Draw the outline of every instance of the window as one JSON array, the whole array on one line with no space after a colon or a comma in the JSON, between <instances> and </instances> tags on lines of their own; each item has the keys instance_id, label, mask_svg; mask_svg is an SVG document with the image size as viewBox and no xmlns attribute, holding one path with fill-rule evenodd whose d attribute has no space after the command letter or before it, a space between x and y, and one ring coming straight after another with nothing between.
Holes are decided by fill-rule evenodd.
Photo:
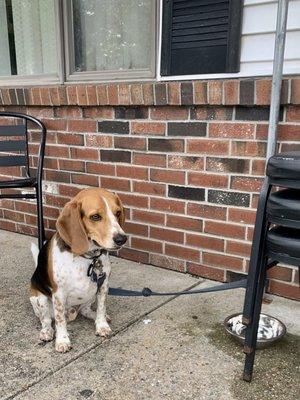
<instances>
[{"instance_id":1,"label":"window","mask_svg":"<svg viewBox=\"0 0 300 400\"><path fill-rule=\"evenodd\" d=\"M57 56L55 13L55 4L53 0L0 0L0 76L9 76L13 75L24 76L42 75L41 74L57 76L58 67Z\"/></svg>"},{"instance_id":2,"label":"window","mask_svg":"<svg viewBox=\"0 0 300 400\"><path fill-rule=\"evenodd\" d=\"M0 81L6 84L14 82L23 83L30 83L34 81L38 83L72 81L121 79L128 78L153 78L155 74L157 18L157 0L0 0Z\"/></svg>"},{"instance_id":3,"label":"window","mask_svg":"<svg viewBox=\"0 0 300 400\"><path fill-rule=\"evenodd\" d=\"M239 0L164 0L163 15L162 51L161 74L166 76L173 75L200 74L232 72L239 72L241 28L241 15L243 2Z\"/></svg>"}]
</instances>

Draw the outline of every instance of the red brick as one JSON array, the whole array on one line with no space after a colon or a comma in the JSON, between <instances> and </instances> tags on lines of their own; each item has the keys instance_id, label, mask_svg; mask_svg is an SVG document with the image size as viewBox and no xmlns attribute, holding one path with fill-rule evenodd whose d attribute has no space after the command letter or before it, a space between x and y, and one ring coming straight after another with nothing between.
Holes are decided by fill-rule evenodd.
<instances>
[{"instance_id":1,"label":"red brick","mask_svg":"<svg viewBox=\"0 0 300 400\"><path fill-rule=\"evenodd\" d=\"M187 263L187 269L188 273L195 275L214 280L224 282L224 269L220 269L192 263Z\"/></svg>"},{"instance_id":2,"label":"red brick","mask_svg":"<svg viewBox=\"0 0 300 400\"><path fill-rule=\"evenodd\" d=\"M135 192L148 194L152 195L156 195L165 196L166 192L166 188L165 185L156 183L148 182L139 182L133 181L133 191Z\"/></svg>"},{"instance_id":3,"label":"red brick","mask_svg":"<svg viewBox=\"0 0 300 400\"><path fill-rule=\"evenodd\" d=\"M158 239L162 241L181 243L183 244L184 238L184 233L182 232L168 229L164 229L160 227L150 227L150 237L153 238Z\"/></svg>"},{"instance_id":4,"label":"red brick","mask_svg":"<svg viewBox=\"0 0 300 400\"><path fill-rule=\"evenodd\" d=\"M148 197L144 196L137 196L133 194L128 194L120 193L119 195L124 205L138 207L144 208L148 208L149 202L149 201Z\"/></svg>"},{"instance_id":5,"label":"red brick","mask_svg":"<svg viewBox=\"0 0 300 400\"><path fill-rule=\"evenodd\" d=\"M208 84L208 103L211 104L222 104L222 98L223 92L222 94L223 82L221 81L210 81Z\"/></svg>"},{"instance_id":6,"label":"red brick","mask_svg":"<svg viewBox=\"0 0 300 400\"><path fill-rule=\"evenodd\" d=\"M3 104L8 105L12 104L11 103L11 101L9 93L9 89L1 88L1 92L3 101ZM30 98L29 104L33 103L33 102ZM31 98L31 94L30 92L30 96Z\"/></svg>"},{"instance_id":7,"label":"red brick","mask_svg":"<svg viewBox=\"0 0 300 400\"><path fill-rule=\"evenodd\" d=\"M140 180L148 180L148 168L139 167L131 166L120 165L116 166L116 170L117 176L122 177L132 178Z\"/></svg>"},{"instance_id":8,"label":"red brick","mask_svg":"<svg viewBox=\"0 0 300 400\"><path fill-rule=\"evenodd\" d=\"M238 255L248 257L250 256L251 248L251 244L249 243L238 242L232 241L227 241L226 246L226 253Z\"/></svg>"},{"instance_id":9,"label":"red brick","mask_svg":"<svg viewBox=\"0 0 300 400\"><path fill-rule=\"evenodd\" d=\"M165 224L169 227L172 227L189 231L194 231L201 232L202 230L203 224L202 220L191 218L172 215L168 215L167 218L167 224Z\"/></svg>"},{"instance_id":10,"label":"red brick","mask_svg":"<svg viewBox=\"0 0 300 400\"><path fill-rule=\"evenodd\" d=\"M162 123L156 122L132 122L131 127L131 132L132 134L145 135L157 135L162 136L160 135L165 135L166 128L166 124L161 122Z\"/></svg>"},{"instance_id":11,"label":"red brick","mask_svg":"<svg viewBox=\"0 0 300 400\"><path fill-rule=\"evenodd\" d=\"M112 190L129 191L130 191L130 182L129 180L121 179L109 178L105 177L101 177L101 187Z\"/></svg>"},{"instance_id":12,"label":"red brick","mask_svg":"<svg viewBox=\"0 0 300 400\"><path fill-rule=\"evenodd\" d=\"M69 158L69 147L57 146L48 145L45 149L45 155L51 157L58 157Z\"/></svg>"},{"instance_id":13,"label":"red brick","mask_svg":"<svg viewBox=\"0 0 300 400\"><path fill-rule=\"evenodd\" d=\"M24 214L16 212L17 211L9 210L3 210L3 217L6 219L11 220L17 222L25 222Z\"/></svg>"},{"instance_id":14,"label":"red brick","mask_svg":"<svg viewBox=\"0 0 300 400\"><path fill-rule=\"evenodd\" d=\"M72 174L72 183L76 184L92 186L99 187L99 177L94 175L84 174Z\"/></svg>"},{"instance_id":15,"label":"red brick","mask_svg":"<svg viewBox=\"0 0 300 400\"><path fill-rule=\"evenodd\" d=\"M160 213L156 213L151 211L133 210L133 220L140 221L156 225L164 225L165 215Z\"/></svg>"},{"instance_id":16,"label":"red brick","mask_svg":"<svg viewBox=\"0 0 300 400\"><path fill-rule=\"evenodd\" d=\"M130 103L130 85L128 84L119 84L118 87L118 94L119 104L122 105L129 105Z\"/></svg>"},{"instance_id":17,"label":"red brick","mask_svg":"<svg viewBox=\"0 0 300 400\"><path fill-rule=\"evenodd\" d=\"M202 157L183 156L173 155L169 155L168 158L168 167L170 168L186 170L186 169L191 170L196 170L198 171L204 168L204 158Z\"/></svg>"},{"instance_id":18,"label":"red brick","mask_svg":"<svg viewBox=\"0 0 300 400\"><path fill-rule=\"evenodd\" d=\"M240 209L236 208L229 208L228 213L228 220L231 221L245 224L249 224L253 225L255 222L256 212L251 210Z\"/></svg>"},{"instance_id":19,"label":"red brick","mask_svg":"<svg viewBox=\"0 0 300 400\"><path fill-rule=\"evenodd\" d=\"M85 168L85 165L83 161L58 159L59 165L59 169L63 170L74 171L84 172Z\"/></svg>"},{"instance_id":20,"label":"red brick","mask_svg":"<svg viewBox=\"0 0 300 400\"><path fill-rule=\"evenodd\" d=\"M286 121L289 122L300 122L300 107L298 106L288 106L286 109Z\"/></svg>"},{"instance_id":21,"label":"red brick","mask_svg":"<svg viewBox=\"0 0 300 400\"><path fill-rule=\"evenodd\" d=\"M86 165L86 169L88 173L96 174L101 175L105 175L114 176L115 174L115 165L110 164L100 163L87 162Z\"/></svg>"},{"instance_id":22,"label":"red brick","mask_svg":"<svg viewBox=\"0 0 300 400\"><path fill-rule=\"evenodd\" d=\"M188 118L189 111L188 108L183 107L169 106L162 106L158 107L154 107L150 109L151 111L151 118L157 120L184 120Z\"/></svg>"},{"instance_id":23,"label":"red brick","mask_svg":"<svg viewBox=\"0 0 300 400\"><path fill-rule=\"evenodd\" d=\"M153 86L153 84L151 83L146 83L142 84L142 92L143 104L148 105L153 105L154 103ZM126 103L129 104L129 103L130 102Z\"/></svg>"},{"instance_id":24,"label":"red brick","mask_svg":"<svg viewBox=\"0 0 300 400\"><path fill-rule=\"evenodd\" d=\"M195 203L189 203L187 207L187 214L200 217L200 218L204 218L222 220L226 220L226 210L228 210L224 207L219 207L206 205Z\"/></svg>"},{"instance_id":25,"label":"red brick","mask_svg":"<svg viewBox=\"0 0 300 400\"><path fill-rule=\"evenodd\" d=\"M299 129L299 125L278 124L278 139L281 140L298 141L300 140Z\"/></svg>"},{"instance_id":26,"label":"red brick","mask_svg":"<svg viewBox=\"0 0 300 400\"><path fill-rule=\"evenodd\" d=\"M107 89L107 85L100 84L102 85L97 85L96 89L98 102L99 105L105 105L109 104L108 100Z\"/></svg>"},{"instance_id":27,"label":"red brick","mask_svg":"<svg viewBox=\"0 0 300 400\"><path fill-rule=\"evenodd\" d=\"M242 156L261 157L265 157L266 153L266 143L264 142L260 142L254 141L256 142L244 141L232 141L231 144L231 154L237 156Z\"/></svg>"},{"instance_id":28,"label":"red brick","mask_svg":"<svg viewBox=\"0 0 300 400\"><path fill-rule=\"evenodd\" d=\"M213 188L227 188L228 186L228 180L229 180L228 176L222 175L217 175L202 173L194 172L190 172L188 175L188 182L190 185L197 186Z\"/></svg>"},{"instance_id":29,"label":"red brick","mask_svg":"<svg viewBox=\"0 0 300 400\"><path fill-rule=\"evenodd\" d=\"M77 187L65 185L60 184L59 187L59 194L63 196L73 197L77 195L80 191L82 189ZM66 199L65 202L66 203L69 199Z\"/></svg>"},{"instance_id":30,"label":"red brick","mask_svg":"<svg viewBox=\"0 0 300 400\"><path fill-rule=\"evenodd\" d=\"M88 100L87 96L86 87L85 85L78 85L77 88L77 100L79 105L88 105Z\"/></svg>"},{"instance_id":31,"label":"red brick","mask_svg":"<svg viewBox=\"0 0 300 400\"><path fill-rule=\"evenodd\" d=\"M113 105L118 105L118 86L116 85L110 84L108 85L107 86L107 92L108 100L108 104Z\"/></svg>"},{"instance_id":32,"label":"red brick","mask_svg":"<svg viewBox=\"0 0 300 400\"><path fill-rule=\"evenodd\" d=\"M159 266L159 267L178 271L183 272L185 271L185 262L182 260L178 260L173 258L158 254L150 254L150 264L153 265Z\"/></svg>"},{"instance_id":33,"label":"red brick","mask_svg":"<svg viewBox=\"0 0 300 400\"><path fill-rule=\"evenodd\" d=\"M211 237L204 235L186 234L186 245L196 247L200 250L204 248L223 252L224 250L224 240L219 238Z\"/></svg>"},{"instance_id":34,"label":"red brick","mask_svg":"<svg viewBox=\"0 0 300 400\"><path fill-rule=\"evenodd\" d=\"M131 100L130 104L135 105L139 105L143 104L143 97L142 88L141 84L132 84L131 87Z\"/></svg>"},{"instance_id":35,"label":"red brick","mask_svg":"<svg viewBox=\"0 0 300 400\"><path fill-rule=\"evenodd\" d=\"M254 138L255 125L248 123L224 123L209 123L209 137L232 138Z\"/></svg>"},{"instance_id":36,"label":"red brick","mask_svg":"<svg viewBox=\"0 0 300 400\"><path fill-rule=\"evenodd\" d=\"M61 118L65 118L63 119L70 118L81 118L82 116L82 111L80 107L74 106L60 106L55 109L55 113L56 117Z\"/></svg>"},{"instance_id":37,"label":"red brick","mask_svg":"<svg viewBox=\"0 0 300 400\"><path fill-rule=\"evenodd\" d=\"M59 87L58 85L57 91L58 89L59 104L62 105L67 104L67 96L66 89L64 85L60 85Z\"/></svg>"},{"instance_id":38,"label":"red brick","mask_svg":"<svg viewBox=\"0 0 300 400\"><path fill-rule=\"evenodd\" d=\"M232 107L211 107L209 106L205 107L201 106L203 107L194 107L191 111L191 119L204 120L210 121L215 120L232 120L232 117L233 111Z\"/></svg>"},{"instance_id":39,"label":"red brick","mask_svg":"<svg viewBox=\"0 0 300 400\"><path fill-rule=\"evenodd\" d=\"M150 172L150 179L151 181L162 182L180 184L184 184L185 182L185 172L181 171L172 171L157 169L151 169Z\"/></svg>"},{"instance_id":40,"label":"red brick","mask_svg":"<svg viewBox=\"0 0 300 400\"><path fill-rule=\"evenodd\" d=\"M27 113L39 119L48 118L53 118L54 116L54 108L50 107L28 107L27 109ZM60 115L56 113L56 115L59 119L60 117Z\"/></svg>"},{"instance_id":41,"label":"red brick","mask_svg":"<svg viewBox=\"0 0 300 400\"><path fill-rule=\"evenodd\" d=\"M88 101L88 105L97 105L97 98L96 89L95 85L87 85L86 88L87 95Z\"/></svg>"},{"instance_id":42,"label":"red brick","mask_svg":"<svg viewBox=\"0 0 300 400\"><path fill-rule=\"evenodd\" d=\"M41 105L42 103L41 101L40 88L36 87L35 88L31 88L31 91L33 103L35 105ZM52 96L52 94L54 91L54 89L57 93L57 88L50 88L50 91L52 104L59 104L59 102L55 102Z\"/></svg>"},{"instance_id":43,"label":"red brick","mask_svg":"<svg viewBox=\"0 0 300 400\"><path fill-rule=\"evenodd\" d=\"M180 105L181 103L181 92L180 83L178 82L169 82L168 85L168 103L171 105Z\"/></svg>"},{"instance_id":44,"label":"red brick","mask_svg":"<svg viewBox=\"0 0 300 400\"><path fill-rule=\"evenodd\" d=\"M251 173L254 175L259 175L264 176L265 174L265 160L254 160L256 159L252 160L252 168Z\"/></svg>"},{"instance_id":45,"label":"red brick","mask_svg":"<svg viewBox=\"0 0 300 400\"><path fill-rule=\"evenodd\" d=\"M249 192L260 192L263 181L261 178L254 178L239 176L232 176L231 179L231 186L230 184L231 189L244 191Z\"/></svg>"},{"instance_id":46,"label":"red brick","mask_svg":"<svg viewBox=\"0 0 300 400\"><path fill-rule=\"evenodd\" d=\"M125 224L125 232L129 234L132 234L142 236L148 236L148 226L147 226L143 224L139 224L126 221Z\"/></svg>"},{"instance_id":47,"label":"red brick","mask_svg":"<svg viewBox=\"0 0 300 400\"><path fill-rule=\"evenodd\" d=\"M148 263L149 261L149 255L148 253L132 249L126 248L122 248L119 252L119 256L122 258L128 259L137 262L144 263Z\"/></svg>"},{"instance_id":48,"label":"red brick","mask_svg":"<svg viewBox=\"0 0 300 400\"><path fill-rule=\"evenodd\" d=\"M16 224L14 222L2 220L0 218L0 229L11 231L16 231Z\"/></svg>"},{"instance_id":49,"label":"red brick","mask_svg":"<svg viewBox=\"0 0 300 400\"><path fill-rule=\"evenodd\" d=\"M270 280L268 291L271 293L275 294L292 299L298 300L299 302L300 298L300 290L298 285L296 286L289 284L288 284L273 280Z\"/></svg>"},{"instance_id":50,"label":"red brick","mask_svg":"<svg viewBox=\"0 0 300 400\"><path fill-rule=\"evenodd\" d=\"M238 81L234 81L226 80L224 83L224 104L229 105L235 105L239 104L239 83Z\"/></svg>"},{"instance_id":51,"label":"red brick","mask_svg":"<svg viewBox=\"0 0 300 400\"><path fill-rule=\"evenodd\" d=\"M81 134L68 133L58 132L57 135L57 143L59 144L63 144L80 146L84 145L84 136Z\"/></svg>"},{"instance_id":52,"label":"red brick","mask_svg":"<svg viewBox=\"0 0 300 400\"><path fill-rule=\"evenodd\" d=\"M105 148L109 148L113 146L113 140L112 136L96 134L90 134L86 135L86 146L90 147Z\"/></svg>"},{"instance_id":53,"label":"red brick","mask_svg":"<svg viewBox=\"0 0 300 400\"><path fill-rule=\"evenodd\" d=\"M247 241L251 241L252 243L254 230L252 227L248 227L247 230L246 239Z\"/></svg>"},{"instance_id":54,"label":"red brick","mask_svg":"<svg viewBox=\"0 0 300 400\"><path fill-rule=\"evenodd\" d=\"M133 237L131 239L131 245L134 249L135 248L142 250L145 250L150 252L161 253L162 251L162 243L160 242L155 241L147 239L144 239Z\"/></svg>"},{"instance_id":55,"label":"red brick","mask_svg":"<svg viewBox=\"0 0 300 400\"><path fill-rule=\"evenodd\" d=\"M269 79L260 79L262 80L258 80L255 82L256 90L256 104L259 105L269 105L270 103L271 97L272 81Z\"/></svg>"},{"instance_id":56,"label":"red brick","mask_svg":"<svg viewBox=\"0 0 300 400\"><path fill-rule=\"evenodd\" d=\"M69 120L68 123L68 131L75 132L96 132L97 126L97 125L96 121L80 120Z\"/></svg>"},{"instance_id":57,"label":"red brick","mask_svg":"<svg viewBox=\"0 0 300 400\"><path fill-rule=\"evenodd\" d=\"M300 79L292 79L291 84L291 103L294 104L300 104Z\"/></svg>"},{"instance_id":58,"label":"red brick","mask_svg":"<svg viewBox=\"0 0 300 400\"><path fill-rule=\"evenodd\" d=\"M238 270L242 270L243 266L243 259L224 255L225 254L219 254L204 252L202 255L202 259L204 264L206 264L215 266L220 267L224 267L230 269Z\"/></svg>"},{"instance_id":59,"label":"red brick","mask_svg":"<svg viewBox=\"0 0 300 400\"><path fill-rule=\"evenodd\" d=\"M165 251L166 255L167 255L178 258L191 261L199 261L199 258L200 254L198 250L188 248L184 246L184 247L179 246L166 243L165 247Z\"/></svg>"},{"instance_id":60,"label":"red brick","mask_svg":"<svg viewBox=\"0 0 300 400\"><path fill-rule=\"evenodd\" d=\"M193 83L194 87L194 103L197 104L207 104L207 83L205 82L195 82Z\"/></svg>"},{"instance_id":61,"label":"red brick","mask_svg":"<svg viewBox=\"0 0 300 400\"><path fill-rule=\"evenodd\" d=\"M188 139L187 142L187 152L192 153L194 153L206 155L227 155L229 152L229 141L220 140L198 139Z\"/></svg>"},{"instance_id":62,"label":"red brick","mask_svg":"<svg viewBox=\"0 0 300 400\"><path fill-rule=\"evenodd\" d=\"M293 281L292 280L293 271L291 268L279 266L276 266L269 269L267 274L268 278L273 279L289 282Z\"/></svg>"},{"instance_id":63,"label":"red brick","mask_svg":"<svg viewBox=\"0 0 300 400\"><path fill-rule=\"evenodd\" d=\"M78 104L77 97L77 95L76 86L72 86L74 85L70 86L67 86L66 89L67 96L68 102L68 104L73 105L74 105Z\"/></svg>"},{"instance_id":64,"label":"red brick","mask_svg":"<svg viewBox=\"0 0 300 400\"><path fill-rule=\"evenodd\" d=\"M101 119L99 118L108 119L113 119L114 117L114 108L112 107L107 106L104 106L100 107L87 107L83 109L83 113L85 118L90 118Z\"/></svg>"},{"instance_id":65,"label":"red brick","mask_svg":"<svg viewBox=\"0 0 300 400\"><path fill-rule=\"evenodd\" d=\"M44 105L51 105L50 91L49 88L45 87L44 88L40 88L41 98L41 103Z\"/></svg>"},{"instance_id":66,"label":"red brick","mask_svg":"<svg viewBox=\"0 0 300 400\"><path fill-rule=\"evenodd\" d=\"M268 124L257 124L256 133L256 139L261 140L267 140L268 134Z\"/></svg>"},{"instance_id":67,"label":"red brick","mask_svg":"<svg viewBox=\"0 0 300 400\"><path fill-rule=\"evenodd\" d=\"M98 150L94 149L86 148L80 148L72 147L71 150L71 158L79 159L84 160L98 160L99 158L99 154Z\"/></svg>"},{"instance_id":68,"label":"red brick","mask_svg":"<svg viewBox=\"0 0 300 400\"><path fill-rule=\"evenodd\" d=\"M183 202L173 200L158 198L151 198L150 203L150 208L153 209L161 211L172 212L177 213L181 213L183 214L185 210L185 203Z\"/></svg>"},{"instance_id":69,"label":"red brick","mask_svg":"<svg viewBox=\"0 0 300 400\"><path fill-rule=\"evenodd\" d=\"M58 131L56 130L62 131L66 130L67 126L67 121L63 119L43 119L42 121L45 125L47 130L51 130Z\"/></svg>"},{"instance_id":70,"label":"red brick","mask_svg":"<svg viewBox=\"0 0 300 400\"><path fill-rule=\"evenodd\" d=\"M205 232L211 234L218 235L226 237L241 239L245 239L245 234L246 230L244 226L237 226L239 225L221 223L213 221L205 221L204 233Z\"/></svg>"},{"instance_id":71,"label":"red brick","mask_svg":"<svg viewBox=\"0 0 300 400\"><path fill-rule=\"evenodd\" d=\"M126 137L114 137L114 147L116 148L125 149L142 150L146 150L147 144L147 140L146 138Z\"/></svg>"},{"instance_id":72,"label":"red brick","mask_svg":"<svg viewBox=\"0 0 300 400\"><path fill-rule=\"evenodd\" d=\"M70 183L70 174L69 172L59 171L49 170L45 170L45 179L49 181L60 182Z\"/></svg>"}]
</instances>

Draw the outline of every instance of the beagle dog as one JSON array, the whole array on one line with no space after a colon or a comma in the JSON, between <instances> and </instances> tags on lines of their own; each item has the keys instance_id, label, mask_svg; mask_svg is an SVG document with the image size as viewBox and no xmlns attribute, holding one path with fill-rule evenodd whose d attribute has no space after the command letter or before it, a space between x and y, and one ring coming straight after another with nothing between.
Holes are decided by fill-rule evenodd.
<instances>
[{"instance_id":1,"label":"beagle dog","mask_svg":"<svg viewBox=\"0 0 300 400\"><path fill-rule=\"evenodd\" d=\"M108 252L121 248L125 243L127 239L123 229L125 220L124 209L118 196L111 192L99 188L83 189L69 202L65 205L56 223L57 231L51 239L44 244L43 248L39 251L36 245L32 245L32 251L36 264L36 269L31 279L30 299L34 312L39 319L42 327L39 337L41 341L51 341L55 335L52 326L52 320L55 320L56 336L55 349L63 354L71 349L71 345L67 330L67 322L75 319L78 313L95 321L96 334L105 337L112 333L108 323L110 321L106 313L106 299L109 287L108 282L111 270ZM97 300L96 311L92 310L91 306Z\"/></svg>"}]
</instances>

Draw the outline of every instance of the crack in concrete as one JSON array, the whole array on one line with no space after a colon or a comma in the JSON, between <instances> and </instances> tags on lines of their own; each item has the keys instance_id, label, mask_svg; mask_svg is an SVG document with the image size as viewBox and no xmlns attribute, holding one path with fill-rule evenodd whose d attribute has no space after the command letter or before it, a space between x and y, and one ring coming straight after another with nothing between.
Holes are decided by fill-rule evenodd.
<instances>
[{"instance_id":1,"label":"crack in concrete","mask_svg":"<svg viewBox=\"0 0 300 400\"><path fill-rule=\"evenodd\" d=\"M100 342L96 342L85 350L81 352L72 358L67 361L63 363L58 367L41 376L32 382L28 384L25 388L20 389L13 393L1 399L4 400L11 400L22 394L26 392L31 388L45 380L47 378L54 375L83 356L107 342L113 337L117 336L120 333L125 331L146 316L170 302L181 295L174 295L169 298L153 308L137 317L131 321L125 326L114 331L109 338L101 340ZM206 280L203 280L194 284L183 290L190 290L206 282Z\"/></svg>"}]
</instances>

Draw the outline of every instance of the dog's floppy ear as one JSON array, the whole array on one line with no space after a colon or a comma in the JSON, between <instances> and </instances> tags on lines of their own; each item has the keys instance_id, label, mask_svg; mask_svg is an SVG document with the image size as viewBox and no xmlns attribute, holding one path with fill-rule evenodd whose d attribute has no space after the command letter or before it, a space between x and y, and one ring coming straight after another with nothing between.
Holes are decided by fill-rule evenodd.
<instances>
[{"instance_id":1,"label":"dog's floppy ear","mask_svg":"<svg viewBox=\"0 0 300 400\"><path fill-rule=\"evenodd\" d=\"M66 244L70 246L72 252L79 255L83 254L89 250L89 244L88 239L82 220L80 212L80 205L76 202L68 202L64 207L56 223L56 227L60 236Z\"/></svg>"},{"instance_id":2,"label":"dog's floppy ear","mask_svg":"<svg viewBox=\"0 0 300 400\"><path fill-rule=\"evenodd\" d=\"M120 225L122 229L124 229L125 221L125 211L121 200L119 196L115 193L115 195L117 199L117 203L120 207L120 212L121 210L120 217L118 219L119 225Z\"/></svg>"}]
</instances>

